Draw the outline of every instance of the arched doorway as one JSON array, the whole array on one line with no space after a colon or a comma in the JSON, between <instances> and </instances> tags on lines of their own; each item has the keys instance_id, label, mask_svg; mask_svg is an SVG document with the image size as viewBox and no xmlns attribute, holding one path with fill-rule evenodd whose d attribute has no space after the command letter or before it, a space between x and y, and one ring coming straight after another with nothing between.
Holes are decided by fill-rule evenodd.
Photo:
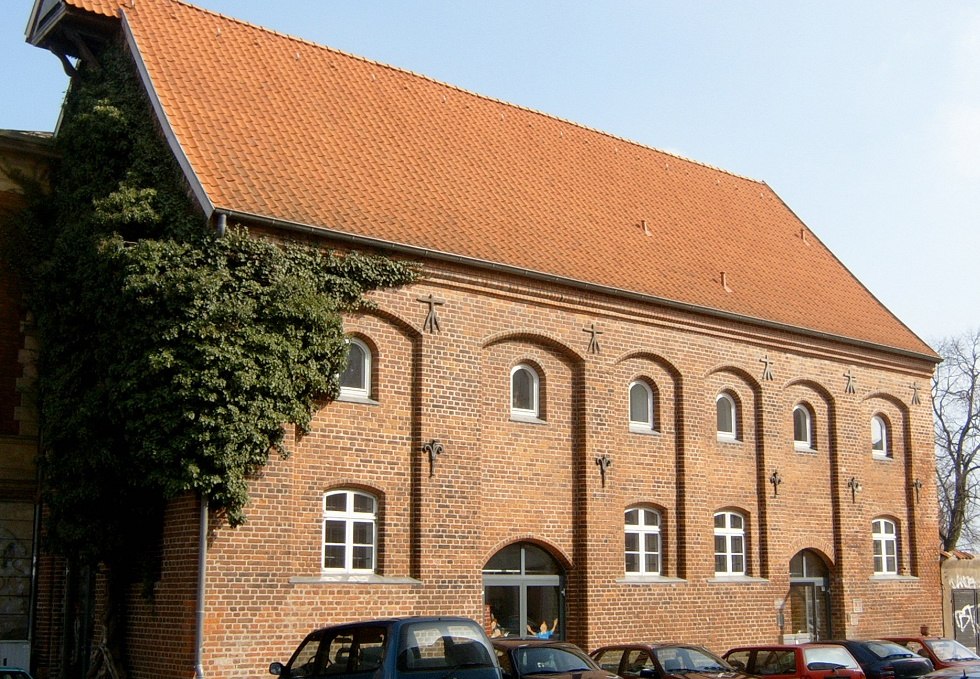
<instances>
[{"instance_id":1,"label":"arched doorway","mask_svg":"<svg viewBox=\"0 0 980 679\"><path fill-rule=\"evenodd\" d=\"M784 640L790 636L795 643L803 641L815 641L832 638L829 571L827 565L820 555L811 550L801 550L790 560L790 587L785 618L789 628L784 630Z\"/></svg>"},{"instance_id":2,"label":"arched doorway","mask_svg":"<svg viewBox=\"0 0 980 679\"><path fill-rule=\"evenodd\" d=\"M540 547L528 542L510 544L498 552L488 561L483 571L484 597L488 631L493 636L533 637L564 639L565 635L564 602L564 569L553 556Z\"/></svg>"}]
</instances>

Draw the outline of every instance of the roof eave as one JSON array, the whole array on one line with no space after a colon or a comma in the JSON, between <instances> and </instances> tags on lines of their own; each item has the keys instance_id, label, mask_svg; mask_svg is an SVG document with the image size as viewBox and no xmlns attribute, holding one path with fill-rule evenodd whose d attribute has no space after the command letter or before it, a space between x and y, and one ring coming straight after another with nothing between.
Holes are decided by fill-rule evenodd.
<instances>
[{"instance_id":1,"label":"roof eave","mask_svg":"<svg viewBox=\"0 0 980 679\"><path fill-rule=\"evenodd\" d=\"M598 293L700 315L720 320L730 321L844 345L864 350L873 350L904 358L939 364L942 359L934 354L928 354L773 321L609 286L589 282L549 273L402 243L398 243L315 225L300 223L223 207L214 207L213 211L231 218L275 229L281 229L329 238L363 247L441 261L528 278L539 281L567 286L592 293Z\"/></svg>"}]
</instances>

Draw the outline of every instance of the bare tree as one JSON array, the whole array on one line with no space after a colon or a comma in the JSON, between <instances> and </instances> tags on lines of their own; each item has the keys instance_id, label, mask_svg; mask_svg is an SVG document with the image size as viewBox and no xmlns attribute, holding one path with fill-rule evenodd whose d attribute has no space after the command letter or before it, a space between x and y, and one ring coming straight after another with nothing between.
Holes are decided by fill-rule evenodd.
<instances>
[{"instance_id":1,"label":"bare tree","mask_svg":"<svg viewBox=\"0 0 980 679\"><path fill-rule=\"evenodd\" d=\"M977 455L980 451L980 329L960 336L943 339L936 348L943 361L937 368L932 389L935 428L940 518L940 535L945 551L980 543L980 508L977 503L980 498L980 460Z\"/></svg>"}]
</instances>

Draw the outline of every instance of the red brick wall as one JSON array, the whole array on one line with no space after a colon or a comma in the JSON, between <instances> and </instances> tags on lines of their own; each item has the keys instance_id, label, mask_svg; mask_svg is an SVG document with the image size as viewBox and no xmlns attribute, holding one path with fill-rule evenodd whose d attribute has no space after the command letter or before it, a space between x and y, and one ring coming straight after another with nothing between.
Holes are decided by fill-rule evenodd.
<instances>
[{"instance_id":1,"label":"red brick wall","mask_svg":"<svg viewBox=\"0 0 980 679\"><path fill-rule=\"evenodd\" d=\"M789 590L789 560L803 548L823 554L832 572L833 624L838 637L918 631L921 624L940 629L936 507L928 393L931 363L542 285L445 268L413 287L375 294L379 311L351 316L346 327L374 348L375 405L336 401L320 409L308 434L294 437L291 456L273 459L255 483L246 526L215 530L209 551L206 656L207 677L260 675L272 660L285 660L302 636L315 626L374 616L447 613L483 618L481 568L496 551L517 540L534 540L567 567L567 638L589 649L618 639L671 639L703 643L719 653L736 644L780 640L777 613ZM379 567L384 583L339 583L320 580L322 494L336 487L366 488L381 499ZM169 536L175 558L139 624L167 635L141 640L155 657L138 662L133 676L161 676L165 661L183 668L193 616L194 512L187 507L174 514ZM655 506L663 513L664 578L655 584L624 581L623 511L639 503ZM713 577L713 513L733 507L747 517L748 579L734 583ZM542 375L543 423L513 422L509 416L509 370L520 361L534 364ZM903 578L872 579L871 520L885 514L898 522ZM649 380L657 390L659 433L639 434L628 431L628 384L637 377ZM715 432L715 396L725 389L739 400L742 434L738 442L719 442ZM804 401L815 415L815 451L793 449L792 408ZM892 424L893 459L871 459L870 417L882 412ZM441 333L422 332L428 307L417 299L432 294L446 303L438 307ZM432 475L421 445L434 438L445 446ZM603 486L595 458L603 453L613 459ZM592 323L599 330L600 354L587 352ZM864 487L853 502L846 482L853 476ZM923 403L911 405L911 383L918 382ZM783 481L775 494L767 478L777 469ZM773 380L763 379L763 355L772 361ZM846 393L845 372L854 375L855 393ZM918 502L910 483L923 480Z\"/></svg>"}]
</instances>

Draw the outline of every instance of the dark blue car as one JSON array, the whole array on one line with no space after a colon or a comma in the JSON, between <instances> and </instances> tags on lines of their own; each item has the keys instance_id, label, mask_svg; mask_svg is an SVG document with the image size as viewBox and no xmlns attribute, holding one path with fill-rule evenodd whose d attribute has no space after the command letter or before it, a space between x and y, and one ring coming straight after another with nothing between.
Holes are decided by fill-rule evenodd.
<instances>
[{"instance_id":1,"label":"dark blue car","mask_svg":"<svg viewBox=\"0 0 980 679\"><path fill-rule=\"evenodd\" d=\"M412 617L365 621L321 628L309 634L299 646L287 663L272 662L269 672L283 678L342 679L501 679L501 672L492 647L482 627L471 619L452 617Z\"/></svg>"},{"instance_id":2,"label":"dark blue car","mask_svg":"<svg viewBox=\"0 0 980 679\"><path fill-rule=\"evenodd\" d=\"M838 644L846 647L858 662L868 679L908 679L921 676L933 670L933 665L929 660L914 653L900 644L887 640L874 639L870 640L835 640L821 641L820 644Z\"/></svg>"}]
</instances>

